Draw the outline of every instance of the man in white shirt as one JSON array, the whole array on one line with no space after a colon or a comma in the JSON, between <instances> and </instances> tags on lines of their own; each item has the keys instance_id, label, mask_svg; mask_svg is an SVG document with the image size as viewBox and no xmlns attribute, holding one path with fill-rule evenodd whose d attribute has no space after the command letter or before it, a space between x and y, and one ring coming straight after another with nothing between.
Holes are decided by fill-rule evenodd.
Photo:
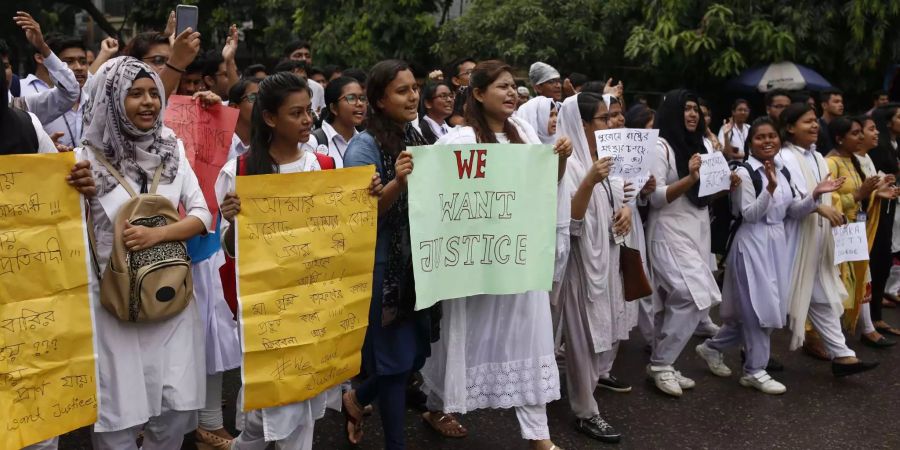
<instances>
[{"instance_id":1,"label":"man in white shirt","mask_svg":"<svg viewBox=\"0 0 900 450\"><path fill-rule=\"evenodd\" d=\"M78 84L78 98L61 116L50 122L44 122L44 130L50 135L61 136L57 139L58 143L73 148L79 146L82 133L83 109L88 100L83 88L88 78L88 69L86 49L81 40L73 38L57 38L51 40L48 45L61 62L65 64L74 76ZM50 73L56 73L57 69ZM48 60L47 64L51 64Z\"/></svg>"}]
</instances>

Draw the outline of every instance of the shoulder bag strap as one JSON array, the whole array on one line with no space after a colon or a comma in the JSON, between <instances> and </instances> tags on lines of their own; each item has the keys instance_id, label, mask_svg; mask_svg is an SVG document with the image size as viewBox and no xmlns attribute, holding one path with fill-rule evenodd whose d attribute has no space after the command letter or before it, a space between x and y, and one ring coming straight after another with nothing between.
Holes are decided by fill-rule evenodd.
<instances>
[{"instance_id":1,"label":"shoulder bag strap","mask_svg":"<svg viewBox=\"0 0 900 450\"><path fill-rule=\"evenodd\" d=\"M92 152L97 161L101 163L129 194L133 198L139 196L132 187L130 183L125 180L122 176L108 161L102 153L102 152L93 147L87 146Z\"/></svg>"},{"instance_id":2,"label":"shoulder bag strap","mask_svg":"<svg viewBox=\"0 0 900 450\"><path fill-rule=\"evenodd\" d=\"M149 192L151 194L156 194L156 193L160 180L163 167L161 163L156 169L154 173L152 183Z\"/></svg>"}]
</instances>

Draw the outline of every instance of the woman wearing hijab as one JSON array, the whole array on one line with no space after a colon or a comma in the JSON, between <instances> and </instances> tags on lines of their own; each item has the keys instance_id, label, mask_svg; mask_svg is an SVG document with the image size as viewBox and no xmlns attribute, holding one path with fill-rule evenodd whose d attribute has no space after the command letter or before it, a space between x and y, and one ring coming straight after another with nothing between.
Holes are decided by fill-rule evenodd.
<instances>
[{"instance_id":1,"label":"woman wearing hijab","mask_svg":"<svg viewBox=\"0 0 900 450\"><path fill-rule=\"evenodd\" d=\"M514 115L528 123L537 133L542 144L555 144L557 137L557 118L558 114L556 102L549 98L542 96L538 96L528 101L519 108Z\"/></svg>"},{"instance_id":2,"label":"woman wearing hijab","mask_svg":"<svg viewBox=\"0 0 900 450\"><path fill-rule=\"evenodd\" d=\"M710 370L717 376L728 377L732 373L723 360L723 351L730 347L741 345L747 350L740 384L768 394L783 394L786 390L785 386L771 377L765 370L770 356L770 336L772 331L783 327L787 313L789 278L782 276L790 270L790 257L787 247L783 221L787 217L802 218L814 211L819 197L840 187L843 181L826 179L816 185L811 194L803 195L796 192L783 172L783 165L775 158L782 146L776 127L770 119L765 117L755 121L748 131L745 152L749 159L735 170L741 181L741 188L731 192L732 215L741 218L741 223L733 237L727 258L723 295L724 300L720 310L725 323L716 335L696 347L696 351L707 363Z\"/></svg>"},{"instance_id":3,"label":"woman wearing hijab","mask_svg":"<svg viewBox=\"0 0 900 450\"><path fill-rule=\"evenodd\" d=\"M567 359L566 377L569 401L576 418L575 426L578 431L603 442L618 442L622 436L601 417L593 393L597 385L617 387L623 385L609 375L617 350L619 341L628 338L628 333L636 320L635 307L626 307L619 264L619 246L616 242L617 236L627 235L631 226L631 209L624 205L624 193L622 179L607 179L611 165L610 158L598 159L594 131L608 129L609 113L603 100L598 94L582 93L566 99L561 109L560 132L572 138L574 151L561 186L565 200L571 203L570 223L571 247L559 297L562 307ZM631 386L625 386L616 390L627 391Z\"/></svg>"},{"instance_id":4,"label":"woman wearing hijab","mask_svg":"<svg viewBox=\"0 0 900 450\"><path fill-rule=\"evenodd\" d=\"M832 361L832 372L837 378L873 369L878 363L861 361L847 345L841 328L840 317L843 310L842 302L848 295L839 275L838 269L834 264L834 244L831 228L845 223L843 215L832 207L832 195L821 196L820 202L816 209L818 216L811 214L799 219L788 217L785 221L786 240L792 263L791 282L788 298L790 302L788 311L790 327L792 332L790 349L794 350L802 346L808 352L805 340L814 339L823 347L824 358ZM794 103L783 110L780 116L783 145L779 155L785 167L790 171L792 184L802 196L813 191L816 185L828 176L829 170L824 158L816 151L815 146L820 130L814 107L804 103ZM807 337L807 317L817 333Z\"/></svg>"},{"instance_id":5,"label":"woman wearing hijab","mask_svg":"<svg viewBox=\"0 0 900 450\"><path fill-rule=\"evenodd\" d=\"M162 126L165 103L164 87L158 76L147 64L131 57L119 57L106 62L94 77L87 111L83 147L78 149L80 157L91 161L97 186L97 196L89 201L94 236L94 251L101 271L106 267L113 244L113 222L119 209L130 197L128 190L145 193L155 172L162 168L157 194L182 207L186 215L178 222L159 228L132 227L123 233L128 251L144 250L164 241L183 241L205 232L211 224L211 218L197 180L189 165L180 141ZM204 406L205 382L204 334L196 302L190 302L184 310L169 319L146 323L132 323L118 319L98 303L94 308L98 361L98 420L94 426L93 445L95 449L136 449L135 439L143 426L144 432L143 449L163 449L180 448L184 434L197 427L197 410ZM126 189L101 162L103 158L130 184ZM94 282L91 287L100 295L99 283Z\"/></svg>"},{"instance_id":6,"label":"woman wearing hijab","mask_svg":"<svg viewBox=\"0 0 900 450\"><path fill-rule=\"evenodd\" d=\"M554 353L553 335L548 294L538 290L520 294L506 295L478 295L442 301L441 339L432 345L432 356L422 370L429 409L461 413L483 408L515 408L522 435L535 450L558 449L551 443L545 404L559 398L559 375ZM530 125L513 115L516 104L516 89L510 67L499 61L486 61L478 64L470 77L470 95L466 108L466 127L456 127L437 144L522 143L539 144L540 140ZM571 150L571 143L564 138L557 141L553 150L558 153L561 167Z\"/></svg>"},{"instance_id":7,"label":"woman wearing hijab","mask_svg":"<svg viewBox=\"0 0 900 450\"><path fill-rule=\"evenodd\" d=\"M406 388L411 373L422 367L428 354L431 338L431 309L414 311L414 296L408 295L413 289L412 259L409 238L409 220L406 188L407 178L413 167L411 155L405 151L407 146L427 145L424 139L410 123L416 119L419 96L418 85L407 63L397 60L387 60L374 65L368 78L367 91L373 111L366 130L351 141L345 156L345 167L374 165L384 183L383 195L379 201L379 219L369 323L363 348L363 366L368 378L355 389L343 394L348 441L357 444L363 436L362 423L365 407L377 401L385 439L384 447L390 450L405 449L404 425L406 405ZM451 417L451 426L462 427Z\"/></svg>"},{"instance_id":8,"label":"woman wearing hijab","mask_svg":"<svg viewBox=\"0 0 900 450\"><path fill-rule=\"evenodd\" d=\"M674 90L668 92L657 114L656 120L660 135L651 171L657 182L656 190L650 195L650 210L647 226L649 263L658 302L654 344L647 372L661 391L672 396L681 396L684 389L694 388L695 382L674 369L673 365L703 317L707 315L710 307L720 303L721 296L710 266L710 220L707 206L710 201L708 197L699 198L700 153L705 151L702 141L705 131L696 95L686 90Z\"/></svg>"}]
</instances>

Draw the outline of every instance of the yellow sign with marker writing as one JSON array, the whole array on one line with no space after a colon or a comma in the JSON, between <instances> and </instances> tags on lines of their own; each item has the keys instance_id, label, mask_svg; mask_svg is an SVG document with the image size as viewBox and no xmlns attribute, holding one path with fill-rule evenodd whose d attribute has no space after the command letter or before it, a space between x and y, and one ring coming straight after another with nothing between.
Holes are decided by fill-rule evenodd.
<instances>
[{"instance_id":1,"label":"yellow sign with marker writing","mask_svg":"<svg viewBox=\"0 0 900 450\"><path fill-rule=\"evenodd\" d=\"M1 156L0 161L0 412L0 448L21 448L94 423L97 416L95 357L88 272L89 259L81 195L64 181L75 163L74 153Z\"/></svg>"},{"instance_id":2,"label":"yellow sign with marker writing","mask_svg":"<svg viewBox=\"0 0 900 450\"><path fill-rule=\"evenodd\" d=\"M377 218L377 199L369 195L369 186L375 170L372 166L325 171L237 177L236 192L241 200L241 210L236 219L237 271L243 354L244 411L305 401L356 375L359 371L361 350L367 326L372 287Z\"/></svg>"}]
</instances>

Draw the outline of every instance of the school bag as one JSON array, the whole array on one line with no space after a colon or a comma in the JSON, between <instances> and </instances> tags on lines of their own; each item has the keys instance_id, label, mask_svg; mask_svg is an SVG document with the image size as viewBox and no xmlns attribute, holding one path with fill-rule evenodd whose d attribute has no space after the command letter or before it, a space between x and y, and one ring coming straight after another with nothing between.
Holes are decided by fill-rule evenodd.
<instances>
[{"instance_id":1,"label":"school bag","mask_svg":"<svg viewBox=\"0 0 900 450\"><path fill-rule=\"evenodd\" d=\"M156 194L162 169L161 165L156 169L148 193L139 195L123 177L106 159L101 152L91 148L96 158L131 196L121 207L113 220L113 245L106 268L100 279L100 300L103 307L120 320L131 322L151 322L164 320L178 314L185 309L193 298L191 263L185 243L180 241L163 242L146 249L131 251L125 246L123 235L126 224L149 227L160 227L179 222L179 212L165 196ZM88 228L96 272L99 276L96 254L96 242L91 219Z\"/></svg>"},{"instance_id":2,"label":"school bag","mask_svg":"<svg viewBox=\"0 0 900 450\"><path fill-rule=\"evenodd\" d=\"M219 268L220 278L222 285L225 299L236 321L237 316L238 296L236 282L236 267L234 258L225 253L225 263ZM334 159L326 155L315 152L313 152L322 170L330 170L335 168L335 164ZM240 155L237 159L236 175L242 176L247 174L247 168L246 155Z\"/></svg>"}]
</instances>

